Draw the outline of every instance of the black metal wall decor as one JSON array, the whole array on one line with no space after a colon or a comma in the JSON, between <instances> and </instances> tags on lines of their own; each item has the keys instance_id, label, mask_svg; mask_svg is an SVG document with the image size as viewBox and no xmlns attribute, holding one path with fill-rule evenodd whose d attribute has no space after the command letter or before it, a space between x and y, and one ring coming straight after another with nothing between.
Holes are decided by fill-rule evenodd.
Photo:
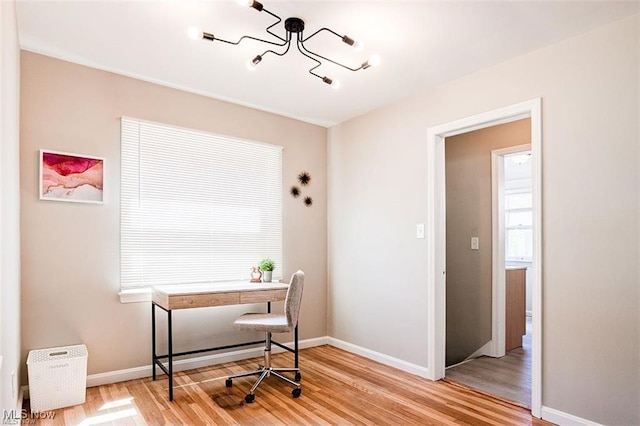
<instances>
[{"instance_id":1,"label":"black metal wall decor","mask_svg":"<svg viewBox=\"0 0 640 426\"><path fill-rule=\"evenodd\" d=\"M311 175L306 171L301 171L297 176L297 180L301 186L306 187L310 184L311 180ZM302 190L297 186L295 185L290 187L290 193L293 198L299 198L302 194ZM304 206L311 207L313 203L313 199L309 196L305 196L303 199Z\"/></svg>"},{"instance_id":2,"label":"black metal wall decor","mask_svg":"<svg viewBox=\"0 0 640 426\"><path fill-rule=\"evenodd\" d=\"M298 176L298 181L299 181L301 185L305 186L308 185L311 180L311 177L309 173L305 171L302 171Z\"/></svg>"}]
</instances>

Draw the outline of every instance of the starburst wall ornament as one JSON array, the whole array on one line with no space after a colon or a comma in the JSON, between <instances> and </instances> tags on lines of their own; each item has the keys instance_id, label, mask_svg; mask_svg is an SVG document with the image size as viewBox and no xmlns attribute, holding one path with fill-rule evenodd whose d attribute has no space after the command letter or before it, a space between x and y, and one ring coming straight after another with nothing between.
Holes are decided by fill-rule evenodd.
<instances>
[{"instance_id":1,"label":"starburst wall ornament","mask_svg":"<svg viewBox=\"0 0 640 426\"><path fill-rule=\"evenodd\" d=\"M298 176L298 181L299 181L301 185L305 186L308 185L311 179L311 177L309 173L305 171L302 171Z\"/></svg>"}]
</instances>

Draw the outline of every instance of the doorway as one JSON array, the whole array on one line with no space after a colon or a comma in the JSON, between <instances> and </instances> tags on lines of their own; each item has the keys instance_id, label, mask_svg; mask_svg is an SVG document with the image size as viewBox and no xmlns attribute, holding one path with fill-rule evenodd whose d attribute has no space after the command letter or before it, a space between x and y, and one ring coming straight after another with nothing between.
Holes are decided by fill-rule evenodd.
<instances>
[{"instance_id":1,"label":"doorway","mask_svg":"<svg viewBox=\"0 0 640 426\"><path fill-rule=\"evenodd\" d=\"M445 184L444 146L445 138L529 117L531 121L531 147L533 214L533 251L532 312L533 316L531 349L532 353L531 390L531 408L533 416L540 417L541 403L542 340L541 301L542 276L541 217L542 206L541 189L541 99L536 99L430 128L427 135L427 171L428 175L427 192L427 220L426 227L428 238L427 272L428 276L427 288L428 294L428 377L434 381L445 377L446 323L446 302L445 281L446 277Z\"/></svg>"},{"instance_id":2,"label":"doorway","mask_svg":"<svg viewBox=\"0 0 640 426\"><path fill-rule=\"evenodd\" d=\"M446 139L447 264L446 379L511 401L527 408L531 408L531 278L533 247L533 206L529 144L513 145L530 139L530 120L527 118ZM472 233L480 237L471 237L476 243L467 245ZM469 314L475 314L476 318L468 319ZM461 333L468 335L461 340Z\"/></svg>"}]
</instances>

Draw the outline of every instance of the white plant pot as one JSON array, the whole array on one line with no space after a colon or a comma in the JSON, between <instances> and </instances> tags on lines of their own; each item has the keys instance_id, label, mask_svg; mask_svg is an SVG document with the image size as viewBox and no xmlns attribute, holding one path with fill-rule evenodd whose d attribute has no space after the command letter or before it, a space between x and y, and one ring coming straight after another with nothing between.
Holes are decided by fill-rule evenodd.
<instances>
[{"instance_id":1,"label":"white plant pot","mask_svg":"<svg viewBox=\"0 0 640 426\"><path fill-rule=\"evenodd\" d=\"M263 274L263 282L271 282L272 280L272 271L264 271Z\"/></svg>"}]
</instances>

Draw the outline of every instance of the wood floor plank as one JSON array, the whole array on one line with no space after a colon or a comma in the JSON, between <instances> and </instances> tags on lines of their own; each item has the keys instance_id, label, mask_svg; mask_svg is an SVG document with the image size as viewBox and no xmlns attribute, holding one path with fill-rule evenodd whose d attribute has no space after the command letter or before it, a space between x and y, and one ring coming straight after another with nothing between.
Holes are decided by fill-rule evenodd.
<instances>
[{"instance_id":1,"label":"wood floor plank","mask_svg":"<svg viewBox=\"0 0 640 426\"><path fill-rule=\"evenodd\" d=\"M532 417L526 409L444 381L433 382L330 346L321 346L300 350L300 362L302 373L302 394L298 399L291 396L291 386L273 377L267 378L257 390L255 402L248 404L243 399L256 377L234 379L232 388L225 387L226 375L255 369L261 359L246 360L181 372L175 375L174 401L168 402L167 377L161 374L155 382L150 377L87 389L86 404L57 410L54 420L37 420L35 424L56 426L86 424L143 425L392 425L546 425L550 424ZM289 353L273 354L273 365L290 366L293 360Z\"/></svg>"},{"instance_id":2,"label":"wood floor plank","mask_svg":"<svg viewBox=\"0 0 640 426\"><path fill-rule=\"evenodd\" d=\"M532 379L531 374L532 352L531 344L532 336L531 318L527 316L526 335L522 338L523 345L506 353L502 358L495 358L484 356L450 367L446 369L446 380L454 382L477 390L492 395L512 401L525 407L531 407L531 385Z\"/></svg>"}]
</instances>

